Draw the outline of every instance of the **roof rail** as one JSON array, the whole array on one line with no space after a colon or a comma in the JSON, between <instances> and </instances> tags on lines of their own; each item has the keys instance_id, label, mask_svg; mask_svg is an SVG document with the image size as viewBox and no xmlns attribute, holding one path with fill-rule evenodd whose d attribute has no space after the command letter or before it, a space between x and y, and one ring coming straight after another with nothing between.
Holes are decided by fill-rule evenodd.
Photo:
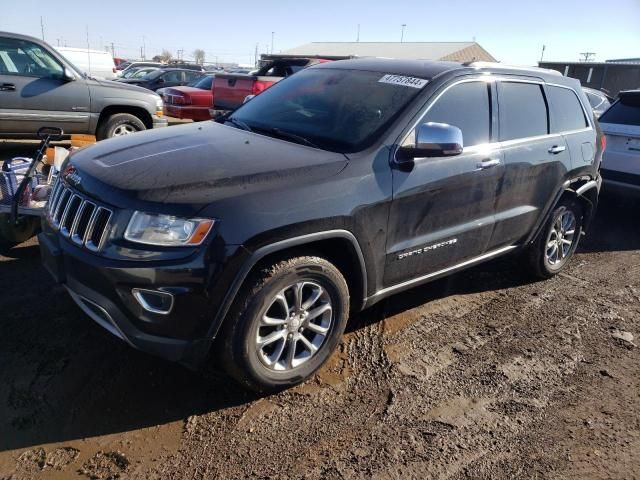
<instances>
[{"instance_id":1,"label":"roof rail","mask_svg":"<svg viewBox=\"0 0 640 480\"><path fill-rule=\"evenodd\" d=\"M562 73L555 70L532 66L533 67L528 67L509 65L504 64L497 62L475 61L467 62L462 65L475 68L484 68L489 67L494 68L514 70L531 71L538 71L553 75L562 76Z\"/></svg>"}]
</instances>

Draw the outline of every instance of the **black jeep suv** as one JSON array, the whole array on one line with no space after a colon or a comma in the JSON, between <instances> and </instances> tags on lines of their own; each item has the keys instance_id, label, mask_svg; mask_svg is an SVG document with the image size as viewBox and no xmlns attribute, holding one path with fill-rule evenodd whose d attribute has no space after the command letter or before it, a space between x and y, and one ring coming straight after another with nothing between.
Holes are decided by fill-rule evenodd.
<instances>
[{"instance_id":1,"label":"black jeep suv","mask_svg":"<svg viewBox=\"0 0 640 480\"><path fill-rule=\"evenodd\" d=\"M106 141L73 154L64 166L50 199L40 238L44 264L91 319L136 348L195 367L207 358L221 365L241 383L256 390L271 390L299 383L315 372L338 345L350 311L363 309L388 296L501 255L521 250L537 277L550 277L563 269L595 212L600 184L599 168L603 149L602 136L579 82L545 70L511 68L498 65L362 59L316 65L280 82L219 121L181 126Z\"/></svg>"}]
</instances>

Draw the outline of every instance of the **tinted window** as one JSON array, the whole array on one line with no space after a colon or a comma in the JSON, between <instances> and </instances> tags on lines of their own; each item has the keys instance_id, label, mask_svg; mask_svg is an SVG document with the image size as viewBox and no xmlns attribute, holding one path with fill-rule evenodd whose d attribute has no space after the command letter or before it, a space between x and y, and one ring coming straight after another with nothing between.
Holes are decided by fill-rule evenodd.
<instances>
[{"instance_id":1,"label":"tinted window","mask_svg":"<svg viewBox=\"0 0 640 480\"><path fill-rule=\"evenodd\" d=\"M197 80L199 80L202 76L202 74L198 72L184 72L186 77L186 81L191 82Z\"/></svg>"},{"instance_id":2,"label":"tinted window","mask_svg":"<svg viewBox=\"0 0 640 480\"><path fill-rule=\"evenodd\" d=\"M570 89L552 86L547 86L548 97L553 111L552 132L562 132L580 129L588 126L582 107L575 92Z\"/></svg>"},{"instance_id":3,"label":"tinted window","mask_svg":"<svg viewBox=\"0 0 640 480\"><path fill-rule=\"evenodd\" d=\"M499 97L501 116L501 140L507 140L544 135L548 134L548 113L541 86L537 84L509 82L501 82Z\"/></svg>"},{"instance_id":4,"label":"tinted window","mask_svg":"<svg viewBox=\"0 0 640 480\"><path fill-rule=\"evenodd\" d=\"M181 82L183 77L181 71L173 71L165 74L162 78L163 78L165 82Z\"/></svg>"},{"instance_id":5,"label":"tinted window","mask_svg":"<svg viewBox=\"0 0 640 480\"><path fill-rule=\"evenodd\" d=\"M0 74L38 77L43 78L61 78L63 75L63 67L51 54L36 44L26 41L8 38L0 38Z\"/></svg>"},{"instance_id":6,"label":"tinted window","mask_svg":"<svg viewBox=\"0 0 640 480\"><path fill-rule=\"evenodd\" d=\"M640 126L640 95L633 97L622 98L611 106L599 119L600 123L607 123Z\"/></svg>"},{"instance_id":7,"label":"tinted window","mask_svg":"<svg viewBox=\"0 0 640 480\"><path fill-rule=\"evenodd\" d=\"M490 86L484 82L469 82L455 85L444 93L429 110L422 119L421 123L431 122L444 123L460 128L463 135L463 145L467 147L490 142L491 120L490 101L489 90Z\"/></svg>"},{"instance_id":8,"label":"tinted window","mask_svg":"<svg viewBox=\"0 0 640 480\"><path fill-rule=\"evenodd\" d=\"M423 89L386 81L384 73L356 70L321 68L304 70L272 86L236 110L230 118L240 120L257 132L284 138L283 133L295 134L306 138L322 148L346 153L362 150L379 138L405 108Z\"/></svg>"}]
</instances>

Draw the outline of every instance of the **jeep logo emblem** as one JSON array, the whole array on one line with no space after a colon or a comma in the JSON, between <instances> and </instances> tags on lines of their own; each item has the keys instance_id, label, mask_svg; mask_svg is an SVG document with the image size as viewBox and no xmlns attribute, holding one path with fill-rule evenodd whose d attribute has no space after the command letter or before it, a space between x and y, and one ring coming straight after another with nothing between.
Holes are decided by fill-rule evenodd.
<instances>
[{"instance_id":1,"label":"jeep logo emblem","mask_svg":"<svg viewBox=\"0 0 640 480\"><path fill-rule=\"evenodd\" d=\"M63 177L66 182L74 186L78 186L81 182L81 176L77 172L76 168L72 165L68 165L63 172Z\"/></svg>"}]
</instances>

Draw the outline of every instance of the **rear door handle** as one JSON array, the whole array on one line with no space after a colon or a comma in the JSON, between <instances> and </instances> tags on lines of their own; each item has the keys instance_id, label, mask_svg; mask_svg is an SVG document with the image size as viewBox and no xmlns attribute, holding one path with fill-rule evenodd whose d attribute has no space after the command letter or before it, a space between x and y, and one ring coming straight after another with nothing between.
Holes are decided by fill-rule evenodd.
<instances>
[{"instance_id":1,"label":"rear door handle","mask_svg":"<svg viewBox=\"0 0 640 480\"><path fill-rule=\"evenodd\" d=\"M15 91L16 89L15 85L13 84L7 83L4 83L0 84L0 91Z\"/></svg>"},{"instance_id":2,"label":"rear door handle","mask_svg":"<svg viewBox=\"0 0 640 480\"><path fill-rule=\"evenodd\" d=\"M566 147L565 146L561 146L555 145L550 148L549 148L548 152L551 154L558 154L565 151Z\"/></svg>"},{"instance_id":3,"label":"rear door handle","mask_svg":"<svg viewBox=\"0 0 640 480\"><path fill-rule=\"evenodd\" d=\"M500 159L487 159L482 161L477 164L477 169L482 170L494 167L499 166L501 163Z\"/></svg>"}]
</instances>

